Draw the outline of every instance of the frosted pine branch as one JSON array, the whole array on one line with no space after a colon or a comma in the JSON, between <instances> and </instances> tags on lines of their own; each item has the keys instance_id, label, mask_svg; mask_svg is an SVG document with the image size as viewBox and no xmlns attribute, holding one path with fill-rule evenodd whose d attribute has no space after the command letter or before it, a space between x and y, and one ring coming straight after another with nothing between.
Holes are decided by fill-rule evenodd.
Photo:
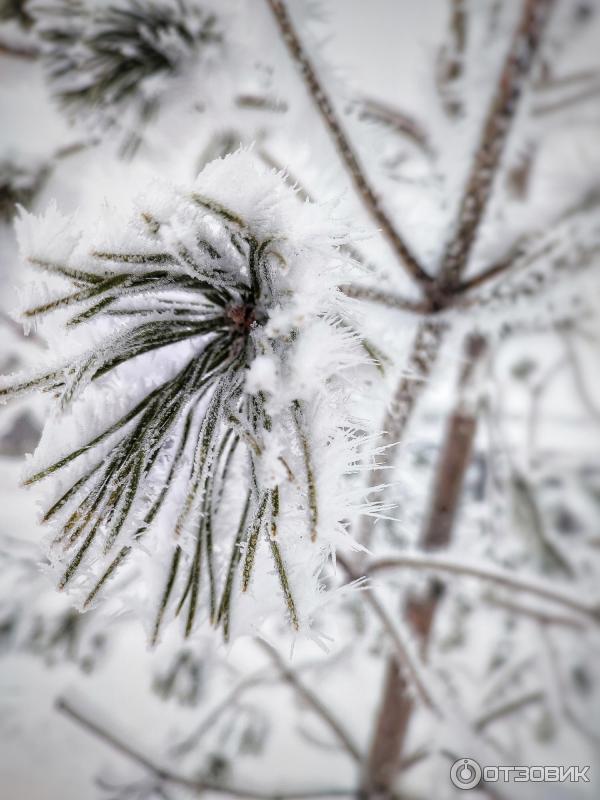
<instances>
[{"instance_id":1,"label":"frosted pine branch","mask_svg":"<svg viewBox=\"0 0 600 800\"><path fill-rule=\"evenodd\" d=\"M53 92L62 105L75 117L93 112L100 114L105 123L115 123L132 102L143 119L154 113L164 86L161 79L180 73L184 64L198 58L206 62L213 60L222 49L224 39L223 22L210 1L184 0L173 2L166 0L118 0L110 5L89 0L35 0L27 6L34 19L36 32L42 44L48 77Z\"/></svg>"},{"instance_id":2,"label":"frosted pine branch","mask_svg":"<svg viewBox=\"0 0 600 800\"><path fill-rule=\"evenodd\" d=\"M248 152L209 164L191 188L164 187L139 199L138 210L124 226L118 214L107 220L105 234L73 233L74 222L51 210L44 221L25 216L19 224L22 247L31 264L70 288L48 293L23 311L29 321L55 314L63 324L56 352L67 343L75 347L71 358L34 375L3 380L0 395L6 399L40 388L59 397L59 417L49 424L26 484L50 484L44 521L54 529L49 555L60 586L74 591L85 609L105 593L132 560L136 568L126 573L138 588L135 602L154 609L149 636L156 642L166 619L180 615L187 636L203 618L230 636L233 610L241 601L239 630L251 630L272 614L286 613L293 630L307 625L319 591L319 571L335 546L347 542L346 526L362 508L359 489L345 476L358 469L361 441L347 412L343 371L367 362L364 348L349 322L350 307L336 286L349 264L337 248L348 236L342 223L324 222L317 206L299 203L281 177L258 166ZM61 227L71 233L66 242L55 234ZM91 339L91 347L82 351L77 345Z\"/></svg>"}]
</instances>

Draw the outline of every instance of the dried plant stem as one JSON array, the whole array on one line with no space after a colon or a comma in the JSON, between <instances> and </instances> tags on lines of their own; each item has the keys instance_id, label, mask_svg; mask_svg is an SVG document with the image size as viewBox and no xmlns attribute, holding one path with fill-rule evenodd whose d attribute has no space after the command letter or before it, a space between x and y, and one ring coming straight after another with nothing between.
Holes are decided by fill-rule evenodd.
<instances>
[{"instance_id":1,"label":"dried plant stem","mask_svg":"<svg viewBox=\"0 0 600 800\"><path fill-rule=\"evenodd\" d=\"M290 800L306 798L337 797L353 797L354 793L351 789L325 788L321 790L306 790L275 792L262 791L245 787L234 787L201 779L192 779L157 765L153 760L112 733L78 709L66 698L58 698L55 708L115 750L144 768L161 782L169 783L197 794L212 792L231 797L246 798L250 800Z\"/></svg>"},{"instance_id":2,"label":"dried plant stem","mask_svg":"<svg viewBox=\"0 0 600 800\"><path fill-rule=\"evenodd\" d=\"M432 283L432 279L423 268L412 251L399 233L383 206L379 197L366 176L364 169L349 140L330 99L324 89L295 29L284 2L280 0L267 0L283 39L293 59L297 65L307 89L319 112L364 206L376 224L380 227L385 238L403 266L415 281L425 288Z\"/></svg>"}]
</instances>

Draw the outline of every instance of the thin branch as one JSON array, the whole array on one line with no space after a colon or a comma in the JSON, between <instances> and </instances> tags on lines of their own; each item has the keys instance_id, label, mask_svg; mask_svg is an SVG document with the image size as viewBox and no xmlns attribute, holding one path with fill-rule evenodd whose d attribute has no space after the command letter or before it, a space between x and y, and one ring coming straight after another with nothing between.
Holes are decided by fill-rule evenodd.
<instances>
[{"instance_id":1,"label":"thin branch","mask_svg":"<svg viewBox=\"0 0 600 800\"><path fill-rule=\"evenodd\" d=\"M170 753L176 758L186 754L196 746L204 736L225 712L230 709L239 696L246 691L263 684L273 681L273 676L266 675L262 670L257 674L249 676L238 683L225 696L204 718L196 729L184 739L170 749Z\"/></svg>"},{"instance_id":2,"label":"thin branch","mask_svg":"<svg viewBox=\"0 0 600 800\"><path fill-rule=\"evenodd\" d=\"M362 593L378 618L393 644L400 669L406 672L412 687L417 695L426 707L440 718L441 714L428 688L422 679L420 673L422 669L416 658L392 619L370 586L362 584L361 589ZM352 580L359 580L361 576L339 552L335 558Z\"/></svg>"},{"instance_id":3,"label":"thin branch","mask_svg":"<svg viewBox=\"0 0 600 800\"><path fill-rule=\"evenodd\" d=\"M518 615L530 618L542 624L573 628L579 630L585 630L585 624L581 620L574 617L536 608L509 600L500 599L493 596L486 596L486 601L492 605Z\"/></svg>"},{"instance_id":4,"label":"thin branch","mask_svg":"<svg viewBox=\"0 0 600 800\"><path fill-rule=\"evenodd\" d=\"M454 234L447 246L442 262L439 278L441 285L455 286L466 267L491 196L494 182L519 104L519 100L522 94L540 45L543 31L555 0L525 0L523 12L504 63L484 126L463 195Z\"/></svg>"},{"instance_id":5,"label":"thin branch","mask_svg":"<svg viewBox=\"0 0 600 800\"><path fill-rule=\"evenodd\" d=\"M242 109L271 111L277 113L284 113L289 109L285 102L272 97L250 94L242 94L235 97L235 102L238 107Z\"/></svg>"},{"instance_id":6,"label":"thin branch","mask_svg":"<svg viewBox=\"0 0 600 800\"><path fill-rule=\"evenodd\" d=\"M553 219L549 221L543 231L534 231L519 237L499 260L472 277L460 282L453 290L454 295L464 294L478 288L506 272L518 266L520 272L540 259L546 257L559 247L562 240L561 235L564 231L564 227L577 223L581 216L596 210L600 204L600 192L595 188L583 195L581 200L570 206Z\"/></svg>"},{"instance_id":7,"label":"thin branch","mask_svg":"<svg viewBox=\"0 0 600 800\"><path fill-rule=\"evenodd\" d=\"M592 86L580 91L554 101L537 105L532 108L532 115L539 117L565 110L573 106L593 99L600 95L600 82Z\"/></svg>"},{"instance_id":8,"label":"thin branch","mask_svg":"<svg viewBox=\"0 0 600 800\"><path fill-rule=\"evenodd\" d=\"M360 102L359 119L371 120L382 123L393 130L403 135L419 148L426 155L431 158L435 155L430 142L427 133L421 124L411 116L378 100L371 98L363 98Z\"/></svg>"},{"instance_id":9,"label":"thin branch","mask_svg":"<svg viewBox=\"0 0 600 800\"><path fill-rule=\"evenodd\" d=\"M481 731L491 724L525 708L543 701L545 697L545 693L540 690L534 690L519 697L496 706L478 717L474 724L475 731Z\"/></svg>"},{"instance_id":10,"label":"thin branch","mask_svg":"<svg viewBox=\"0 0 600 800\"><path fill-rule=\"evenodd\" d=\"M594 69L582 70L561 76L553 76L547 77L537 82L533 88L537 91L543 92L550 91L560 88L567 87L591 80L600 79L600 70Z\"/></svg>"},{"instance_id":11,"label":"thin branch","mask_svg":"<svg viewBox=\"0 0 600 800\"><path fill-rule=\"evenodd\" d=\"M384 449L384 460L370 472L368 490L373 491L379 486L388 482L386 470L392 463L395 457L395 446L402 440L418 401L426 386L440 351L445 331L444 325L437 321L425 319L418 326L408 359L407 365L386 411L382 426L381 445ZM360 533L360 540L368 549L373 534L372 521L365 515Z\"/></svg>"},{"instance_id":12,"label":"thin branch","mask_svg":"<svg viewBox=\"0 0 600 800\"><path fill-rule=\"evenodd\" d=\"M264 651L279 670L284 678L330 729L351 757L358 763L362 763L362 756L359 750L348 733L327 707L298 676L288 665L275 648L262 639L256 639L257 643Z\"/></svg>"},{"instance_id":13,"label":"thin branch","mask_svg":"<svg viewBox=\"0 0 600 800\"><path fill-rule=\"evenodd\" d=\"M533 595L558 604L590 619L596 623L600 623L600 603L586 603L574 595L565 593L552 585L537 580L535 576L523 576L503 569L437 555L414 552L376 560L366 565L365 573L371 575L385 571L402 568L406 568L471 577L487 581L511 589Z\"/></svg>"},{"instance_id":14,"label":"thin branch","mask_svg":"<svg viewBox=\"0 0 600 800\"><path fill-rule=\"evenodd\" d=\"M432 278L425 271L409 247L398 232L382 205L379 197L371 185L334 109L333 104L323 88L312 63L305 51L286 8L285 3L281 0L266 0L270 8L283 39L300 72L307 89L333 139L337 150L364 205L373 220L381 229L386 239L406 270L418 284L425 288L432 283Z\"/></svg>"},{"instance_id":15,"label":"thin branch","mask_svg":"<svg viewBox=\"0 0 600 800\"><path fill-rule=\"evenodd\" d=\"M302 798L353 797L355 793L352 789L342 789L338 788L318 790L305 790L277 792L268 792L246 788L238 788L200 779L192 779L158 766L148 757L109 731L76 708L66 698L59 698L56 703L56 708L87 731L123 755L146 769L160 781L174 784L198 794L208 791L230 796L252 800L302 800Z\"/></svg>"},{"instance_id":16,"label":"thin branch","mask_svg":"<svg viewBox=\"0 0 600 800\"><path fill-rule=\"evenodd\" d=\"M427 314L431 309L430 303L424 301L417 301L402 297L393 292L375 289L371 287L362 286L351 284L344 284L339 287L342 292L347 296L351 298L359 299L394 309L406 311L417 314Z\"/></svg>"}]
</instances>

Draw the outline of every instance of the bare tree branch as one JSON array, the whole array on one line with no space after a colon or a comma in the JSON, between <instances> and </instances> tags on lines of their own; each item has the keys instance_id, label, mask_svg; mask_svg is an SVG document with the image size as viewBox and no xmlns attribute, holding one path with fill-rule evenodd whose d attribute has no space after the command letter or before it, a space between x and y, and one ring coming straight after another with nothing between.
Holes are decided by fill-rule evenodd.
<instances>
[{"instance_id":1,"label":"bare tree branch","mask_svg":"<svg viewBox=\"0 0 600 800\"><path fill-rule=\"evenodd\" d=\"M384 208L378 195L367 178L364 170L344 130L336 112L317 75L316 71L299 38L283 0L267 0L283 39L292 57L299 69L308 91L333 139L337 150L366 209L374 221L381 229L386 239L401 263L414 280L425 288L432 283L432 279L425 271L412 251L400 235Z\"/></svg>"},{"instance_id":2,"label":"bare tree branch","mask_svg":"<svg viewBox=\"0 0 600 800\"><path fill-rule=\"evenodd\" d=\"M455 286L466 267L482 220L490 199L494 182L527 79L537 54L544 28L555 0L525 0L523 12L501 72L496 91L491 103L463 195L454 234L447 246L442 262L439 279L443 285Z\"/></svg>"},{"instance_id":3,"label":"bare tree branch","mask_svg":"<svg viewBox=\"0 0 600 800\"><path fill-rule=\"evenodd\" d=\"M350 789L339 789L307 790L272 792L239 787L234 787L201 779L188 778L163 767L157 766L152 759L139 751L106 729L79 710L65 698L59 698L56 703L56 708L86 730L123 755L141 766L155 776L159 781L172 784L199 794L210 791L224 795L253 800L302 800L302 798L353 797L355 793Z\"/></svg>"},{"instance_id":4,"label":"bare tree branch","mask_svg":"<svg viewBox=\"0 0 600 800\"><path fill-rule=\"evenodd\" d=\"M421 545L426 551L448 547L456 517L465 474L470 461L477 423L477 410L465 402L464 392L473 380L475 367L486 351L486 341L478 335L467 336L465 347L465 361L459 379L459 400L449 420L437 467L428 515L421 536ZM368 783L380 790L390 791L398 771L411 717L415 707L414 699L402 673L390 663L387 668L386 683L376 727L369 755ZM421 646L421 657L425 658L434 618L445 587L437 580L430 580L425 596L411 599L406 605L406 617Z\"/></svg>"}]
</instances>

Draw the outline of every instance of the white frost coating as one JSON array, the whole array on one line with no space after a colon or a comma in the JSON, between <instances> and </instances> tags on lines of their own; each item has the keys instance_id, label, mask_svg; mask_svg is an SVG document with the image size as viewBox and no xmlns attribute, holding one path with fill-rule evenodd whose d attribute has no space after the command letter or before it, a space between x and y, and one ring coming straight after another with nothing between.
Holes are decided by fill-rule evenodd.
<instances>
[{"instance_id":1,"label":"white frost coating","mask_svg":"<svg viewBox=\"0 0 600 800\"><path fill-rule=\"evenodd\" d=\"M50 282L25 313L32 319L51 313L62 323L50 342L58 364L35 375L39 386L59 394L62 408L48 423L27 474L44 485L51 572L83 608L106 596L118 596L124 608L140 610L152 641L177 613L187 635L207 622L222 627L226 637L257 632L271 617L287 618L292 628L310 635L311 615L323 602L319 574L337 547L351 545L346 530L357 514L372 511L351 475L360 471L366 444L348 413L350 393L356 393L357 369L369 361L352 317L353 304L337 288L353 267L338 246L349 239L345 223L332 221L331 209L300 201L279 175L257 164L251 152L243 151L209 164L190 187L176 187L155 181L128 210L107 208L78 232L75 219L63 218L53 205L40 220L24 213L18 227L23 258L47 271ZM29 390L26 377L0 384L0 397Z\"/></svg>"}]
</instances>

